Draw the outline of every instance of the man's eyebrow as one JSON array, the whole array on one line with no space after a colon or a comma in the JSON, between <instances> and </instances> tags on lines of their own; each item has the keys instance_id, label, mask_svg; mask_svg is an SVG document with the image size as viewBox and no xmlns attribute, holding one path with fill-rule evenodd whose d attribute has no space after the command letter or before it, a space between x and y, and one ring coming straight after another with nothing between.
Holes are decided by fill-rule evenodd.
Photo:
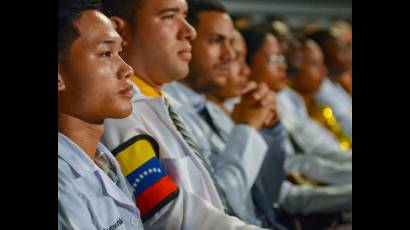
<instances>
[{"instance_id":1,"label":"man's eyebrow","mask_svg":"<svg viewBox=\"0 0 410 230\"><path fill-rule=\"evenodd\" d=\"M101 45L108 44L106 45L113 44L115 43L115 40L112 39L109 39L105 40L98 42L98 45Z\"/></svg>"},{"instance_id":2,"label":"man's eyebrow","mask_svg":"<svg viewBox=\"0 0 410 230\"><path fill-rule=\"evenodd\" d=\"M214 38L223 39L227 38L226 37L224 34L220 33L211 33L210 36Z\"/></svg>"},{"instance_id":3,"label":"man's eyebrow","mask_svg":"<svg viewBox=\"0 0 410 230\"><path fill-rule=\"evenodd\" d=\"M98 45L108 45L117 44L115 43L121 44L121 46L123 45L124 41L124 40L120 38L118 39L112 38L108 38L110 39L101 40L103 41L98 42Z\"/></svg>"},{"instance_id":4,"label":"man's eyebrow","mask_svg":"<svg viewBox=\"0 0 410 230\"><path fill-rule=\"evenodd\" d=\"M180 10L180 8L176 7L166 7L168 8L161 9L159 12L159 14L162 14L170 12L179 12Z\"/></svg>"}]
</instances>

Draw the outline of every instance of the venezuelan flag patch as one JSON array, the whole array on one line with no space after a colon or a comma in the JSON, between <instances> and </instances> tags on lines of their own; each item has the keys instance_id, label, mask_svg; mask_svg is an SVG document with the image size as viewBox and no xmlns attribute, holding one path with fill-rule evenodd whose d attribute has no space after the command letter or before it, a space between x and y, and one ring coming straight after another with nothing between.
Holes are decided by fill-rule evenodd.
<instances>
[{"instance_id":1,"label":"venezuelan flag patch","mask_svg":"<svg viewBox=\"0 0 410 230\"><path fill-rule=\"evenodd\" d=\"M159 159L159 146L153 138L147 135L139 135L132 138L114 150L112 151L120 165L122 172L126 177L128 181L133 187L133 193L136 204L140 211L142 220L145 221L167 204L178 196L179 191L178 187L167 174L161 165Z\"/></svg>"}]
</instances>

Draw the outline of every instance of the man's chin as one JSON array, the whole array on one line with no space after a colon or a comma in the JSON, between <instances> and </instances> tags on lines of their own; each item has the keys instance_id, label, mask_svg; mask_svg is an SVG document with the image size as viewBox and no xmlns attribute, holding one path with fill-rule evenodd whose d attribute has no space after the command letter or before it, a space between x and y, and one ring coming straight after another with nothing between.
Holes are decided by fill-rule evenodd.
<instances>
[{"instance_id":1,"label":"man's chin","mask_svg":"<svg viewBox=\"0 0 410 230\"><path fill-rule=\"evenodd\" d=\"M187 77L189 73L189 70L188 65L186 68L182 68L177 71L176 72L173 77L173 80L176 81L181 80Z\"/></svg>"},{"instance_id":2,"label":"man's chin","mask_svg":"<svg viewBox=\"0 0 410 230\"><path fill-rule=\"evenodd\" d=\"M214 84L213 84L215 88L221 89L225 88L225 87L227 83L227 77L225 76L220 76L215 82L214 80Z\"/></svg>"},{"instance_id":3,"label":"man's chin","mask_svg":"<svg viewBox=\"0 0 410 230\"><path fill-rule=\"evenodd\" d=\"M133 110L131 105L130 107L124 108L119 109L115 114L111 114L113 115L109 118L116 119L120 119L128 117L132 112Z\"/></svg>"}]
</instances>

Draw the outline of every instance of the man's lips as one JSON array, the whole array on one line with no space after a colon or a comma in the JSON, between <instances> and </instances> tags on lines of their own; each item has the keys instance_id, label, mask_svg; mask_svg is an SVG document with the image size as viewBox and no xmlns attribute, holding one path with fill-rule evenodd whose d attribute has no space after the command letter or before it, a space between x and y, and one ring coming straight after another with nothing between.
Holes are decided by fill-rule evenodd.
<instances>
[{"instance_id":1,"label":"man's lips","mask_svg":"<svg viewBox=\"0 0 410 230\"><path fill-rule=\"evenodd\" d=\"M229 68L227 67L217 67L216 70L218 74L226 76L229 76Z\"/></svg>"},{"instance_id":2,"label":"man's lips","mask_svg":"<svg viewBox=\"0 0 410 230\"><path fill-rule=\"evenodd\" d=\"M129 84L129 85L120 91L119 90L119 94L123 96L128 98L132 98L133 93L132 90L132 85Z\"/></svg>"},{"instance_id":3,"label":"man's lips","mask_svg":"<svg viewBox=\"0 0 410 230\"><path fill-rule=\"evenodd\" d=\"M192 58L192 50L191 48L187 48L182 50L181 49L178 53L178 56L183 60L189 62Z\"/></svg>"}]
</instances>

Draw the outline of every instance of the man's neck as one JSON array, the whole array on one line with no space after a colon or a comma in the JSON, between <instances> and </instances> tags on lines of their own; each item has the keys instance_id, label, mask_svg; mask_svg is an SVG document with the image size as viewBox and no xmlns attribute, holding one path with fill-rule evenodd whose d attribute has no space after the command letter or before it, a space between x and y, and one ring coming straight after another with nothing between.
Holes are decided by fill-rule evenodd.
<instances>
[{"instance_id":1,"label":"man's neck","mask_svg":"<svg viewBox=\"0 0 410 230\"><path fill-rule=\"evenodd\" d=\"M333 82L340 77L340 75L344 73L347 70L344 70L341 68L335 65L333 65L328 67L328 75L329 79L333 81Z\"/></svg>"},{"instance_id":2,"label":"man's neck","mask_svg":"<svg viewBox=\"0 0 410 230\"><path fill-rule=\"evenodd\" d=\"M299 82L294 81L292 84L292 88L300 95L301 95L306 103L311 103L314 99L315 94L313 94L302 89L298 83Z\"/></svg>"},{"instance_id":3,"label":"man's neck","mask_svg":"<svg viewBox=\"0 0 410 230\"><path fill-rule=\"evenodd\" d=\"M104 130L103 123L99 124L93 124L80 119L70 115L62 113L59 113L59 118L58 131L62 133L69 138L81 148L93 161L96 157L96 151L97 145L102 135Z\"/></svg>"},{"instance_id":4,"label":"man's neck","mask_svg":"<svg viewBox=\"0 0 410 230\"><path fill-rule=\"evenodd\" d=\"M210 92L203 92L200 90L195 88L189 81L183 80L182 81L178 81L187 87L191 89L197 93L203 95L205 95L206 99L211 101L213 102L222 110L227 114L229 115L229 113L225 106L224 101L222 98L215 95Z\"/></svg>"},{"instance_id":5,"label":"man's neck","mask_svg":"<svg viewBox=\"0 0 410 230\"><path fill-rule=\"evenodd\" d=\"M192 90L201 95L207 94L213 91L213 87L200 87L200 85L199 84L190 82L187 78L184 79L179 81L179 83L181 83Z\"/></svg>"},{"instance_id":6,"label":"man's neck","mask_svg":"<svg viewBox=\"0 0 410 230\"><path fill-rule=\"evenodd\" d=\"M161 94L162 86L164 84L158 84L154 82L151 78L144 75L135 75L150 86L159 94Z\"/></svg>"},{"instance_id":7,"label":"man's neck","mask_svg":"<svg viewBox=\"0 0 410 230\"><path fill-rule=\"evenodd\" d=\"M309 104L310 104L314 102L314 94L308 93L304 93L296 90L303 98L306 103Z\"/></svg>"},{"instance_id":8,"label":"man's neck","mask_svg":"<svg viewBox=\"0 0 410 230\"><path fill-rule=\"evenodd\" d=\"M178 81L180 83L196 92L198 92L195 88L193 84L185 79Z\"/></svg>"}]
</instances>

